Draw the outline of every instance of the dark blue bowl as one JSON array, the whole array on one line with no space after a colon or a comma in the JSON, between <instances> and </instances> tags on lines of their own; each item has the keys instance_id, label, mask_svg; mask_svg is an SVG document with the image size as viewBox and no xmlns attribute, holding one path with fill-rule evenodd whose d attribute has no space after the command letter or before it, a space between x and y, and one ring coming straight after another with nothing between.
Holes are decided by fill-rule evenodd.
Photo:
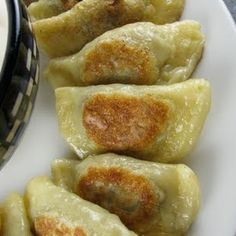
<instances>
[{"instance_id":1,"label":"dark blue bowl","mask_svg":"<svg viewBox=\"0 0 236 236\"><path fill-rule=\"evenodd\" d=\"M6 52L0 76L0 167L8 160L16 146L29 120L33 107L38 87L39 73L39 56L36 42L33 35L29 17L25 5L19 0L6 0L7 4L9 21L9 32Z\"/></svg>"}]
</instances>

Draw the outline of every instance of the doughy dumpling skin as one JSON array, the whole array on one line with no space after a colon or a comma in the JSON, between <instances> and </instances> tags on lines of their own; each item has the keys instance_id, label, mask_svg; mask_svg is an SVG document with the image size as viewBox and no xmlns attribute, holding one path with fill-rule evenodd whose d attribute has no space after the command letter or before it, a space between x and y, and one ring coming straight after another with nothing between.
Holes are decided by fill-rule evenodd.
<instances>
[{"instance_id":1,"label":"doughy dumpling skin","mask_svg":"<svg viewBox=\"0 0 236 236\"><path fill-rule=\"evenodd\" d=\"M84 45L103 33L107 31L126 24L141 21L150 21L154 23L161 24L173 22L179 18L183 10L184 4L184 0L171 0L173 1L165 0L83 0L77 4L70 10L64 13L54 17L37 21L33 25L37 40L40 45L50 56L55 57L69 55L78 52Z\"/></svg>"},{"instance_id":2,"label":"doughy dumpling skin","mask_svg":"<svg viewBox=\"0 0 236 236\"><path fill-rule=\"evenodd\" d=\"M116 84L112 85L102 85L86 87L68 87L56 89L56 108L58 116L60 132L78 155L83 158L89 155L110 152L121 153L136 157L153 161L164 162L172 162L180 159L190 152L197 140L204 123L210 107L210 86L208 81L201 79L192 79L187 81L171 85L155 86L141 86Z\"/></svg>"},{"instance_id":3,"label":"doughy dumpling skin","mask_svg":"<svg viewBox=\"0 0 236 236\"><path fill-rule=\"evenodd\" d=\"M32 223L36 235L49 236L53 235L57 236L61 235L98 236L135 236L136 234L129 230L123 225L118 217L110 213L106 210L94 204L84 200L77 196L61 188L56 186L49 180L45 177L37 177L30 182L27 187L25 196L28 209L28 214Z\"/></svg>"},{"instance_id":4,"label":"doughy dumpling skin","mask_svg":"<svg viewBox=\"0 0 236 236\"><path fill-rule=\"evenodd\" d=\"M186 232L192 223L198 211L200 198L198 181L191 169L184 165L179 165L161 164L139 160L124 156L121 156L109 153L97 156L89 157L82 161L75 164L75 160L72 164L74 168L66 171L69 161L61 160L55 160L52 166L52 171L55 183L61 186L66 186L82 198L95 203L103 207L113 213L118 215L123 223L130 229L134 230L139 235L148 235L151 233L157 233L154 235L159 235L165 233L176 235L181 235ZM69 184L68 179L73 179L73 183ZM53 173L58 172L56 176Z\"/></svg>"},{"instance_id":5,"label":"doughy dumpling skin","mask_svg":"<svg viewBox=\"0 0 236 236\"><path fill-rule=\"evenodd\" d=\"M45 74L45 76L50 82L54 88L58 87L73 86L82 86L100 84L120 83L131 84L162 84L183 81L189 78L196 66L202 54L204 43L204 37L200 30L200 26L198 22L192 21L184 21L160 26L145 22L133 23L105 33L88 44L77 54L63 58L51 60Z\"/></svg>"},{"instance_id":6,"label":"doughy dumpling skin","mask_svg":"<svg viewBox=\"0 0 236 236\"><path fill-rule=\"evenodd\" d=\"M0 206L0 235L4 234L3 233L2 230L3 232L3 210L1 204Z\"/></svg>"},{"instance_id":7,"label":"doughy dumpling skin","mask_svg":"<svg viewBox=\"0 0 236 236\"><path fill-rule=\"evenodd\" d=\"M39 0L39 1L31 3L29 7L28 8L30 15L33 19L34 20L38 20L55 16L60 14L70 9L81 0Z\"/></svg>"},{"instance_id":8,"label":"doughy dumpling skin","mask_svg":"<svg viewBox=\"0 0 236 236\"><path fill-rule=\"evenodd\" d=\"M61 160L57 160L55 163L55 169L54 167L53 169L54 165L52 165L52 170L53 178L57 184L59 186L71 192L72 192L72 187L70 186L73 186L74 180L73 174L75 165L78 165L79 161L80 160L76 160L65 159Z\"/></svg>"},{"instance_id":9,"label":"doughy dumpling skin","mask_svg":"<svg viewBox=\"0 0 236 236\"><path fill-rule=\"evenodd\" d=\"M7 198L3 204L2 211L2 218L3 222L1 226L2 226L2 232L0 229L0 235L5 236L32 236L30 229L29 221L28 221L25 207L23 199L20 195L13 193Z\"/></svg>"},{"instance_id":10,"label":"doughy dumpling skin","mask_svg":"<svg viewBox=\"0 0 236 236\"><path fill-rule=\"evenodd\" d=\"M24 4L27 6L31 4L33 2L38 1L36 0L23 0Z\"/></svg>"}]
</instances>

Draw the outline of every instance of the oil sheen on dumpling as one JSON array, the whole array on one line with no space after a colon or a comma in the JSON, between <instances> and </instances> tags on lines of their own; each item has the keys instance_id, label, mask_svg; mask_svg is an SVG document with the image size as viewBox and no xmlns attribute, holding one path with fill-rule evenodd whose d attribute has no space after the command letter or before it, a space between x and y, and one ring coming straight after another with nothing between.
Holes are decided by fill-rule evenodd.
<instances>
[{"instance_id":1,"label":"oil sheen on dumpling","mask_svg":"<svg viewBox=\"0 0 236 236\"><path fill-rule=\"evenodd\" d=\"M49 180L45 177L37 177L28 184L25 195L27 206L29 210L28 214L31 220L36 235L47 236L55 235L56 236L62 235L97 236L135 236L136 234L129 230L123 225L118 217L110 213L106 210L94 204L84 200L77 196L61 188L56 186Z\"/></svg>"},{"instance_id":2,"label":"oil sheen on dumpling","mask_svg":"<svg viewBox=\"0 0 236 236\"><path fill-rule=\"evenodd\" d=\"M57 172L57 176L53 176L56 184L61 185L64 181L64 186L68 184L67 178L74 179L73 184L68 186L74 192L83 198L99 205L120 217L121 221L130 229L134 230L139 235L147 235L154 232L158 235L161 233L167 233L175 235L181 235L186 232L192 223L199 209L199 187L197 178L193 172L185 165L179 165L161 164L134 159L129 157L112 154L105 154L97 156L89 157L76 165L74 161L72 164L74 168L69 171L65 171L68 166L68 161L62 160L55 160L52 166L53 173ZM64 169L61 168L64 162Z\"/></svg>"},{"instance_id":3,"label":"oil sheen on dumpling","mask_svg":"<svg viewBox=\"0 0 236 236\"><path fill-rule=\"evenodd\" d=\"M51 17L56 16L70 9L76 4L80 1L78 0L39 0L39 1L31 3L29 7L28 8L30 15L31 16L33 20L38 20Z\"/></svg>"},{"instance_id":4,"label":"oil sheen on dumpling","mask_svg":"<svg viewBox=\"0 0 236 236\"><path fill-rule=\"evenodd\" d=\"M30 229L29 221L28 221L25 207L23 199L20 195L13 193L7 198L3 204L2 213L2 217L3 221L1 235L6 236L32 236Z\"/></svg>"},{"instance_id":5,"label":"oil sheen on dumpling","mask_svg":"<svg viewBox=\"0 0 236 236\"><path fill-rule=\"evenodd\" d=\"M201 79L192 79L187 81L171 85L154 86L144 86L113 84L114 85L102 85L86 87L68 87L56 89L56 107L58 116L60 132L78 155L82 158L92 154L96 154L108 152L113 152L126 154L140 158L154 161L165 162L175 161L180 159L190 152L198 138L204 123L210 107L210 86L208 81Z\"/></svg>"},{"instance_id":6,"label":"oil sheen on dumpling","mask_svg":"<svg viewBox=\"0 0 236 236\"><path fill-rule=\"evenodd\" d=\"M184 0L123 0L83 0L68 11L55 17L44 19L37 21L33 24L34 31L38 42L43 49L52 57L69 55L78 52L84 45L103 33L107 31L126 24L141 21L150 21L154 23L162 24L176 21L180 16L183 10L184 4Z\"/></svg>"},{"instance_id":7,"label":"oil sheen on dumpling","mask_svg":"<svg viewBox=\"0 0 236 236\"><path fill-rule=\"evenodd\" d=\"M200 30L200 24L194 21L184 21L160 26L150 23L145 22L133 23L105 33L88 44L78 53L74 55L62 58L51 60L44 76L49 80L53 87L78 86L101 84L119 83L132 84L160 84L178 82L188 79L192 73L201 57L204 44L204 37Z\"/></svg>"}]
</instances>

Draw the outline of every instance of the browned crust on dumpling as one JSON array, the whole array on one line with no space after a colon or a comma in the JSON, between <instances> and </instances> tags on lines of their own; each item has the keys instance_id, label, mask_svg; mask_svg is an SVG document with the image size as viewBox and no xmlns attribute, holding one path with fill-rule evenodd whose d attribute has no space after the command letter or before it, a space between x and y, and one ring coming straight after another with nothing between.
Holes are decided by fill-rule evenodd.
<instances>
[{"instance_id":1,"label":"browned crust on dumpling","mask_svg":"<svg viewBox=\"0 0 236 236\"><path fill-rule=\"evenodd\" d=\"M104 95L100 94L92 97L85 103L83 113L83 124L89 137L98 145L110 151L135 151L142 150L152 143L157 135L165 128L168 119L169 107L163 102L149 96L138 97L115 94L117 95Z\"/></svg>"},{"instance_id":2,"label":"browned crust on dumpling","mask_svg":"<svg viewBox=\"0 0 236 236\"><path fill-rule=\"evenodd\" d=\"M62 3L65 9L65 10L69 10L70 9L80 1L82 0L61 0Z\"/></svg>"},{"instance_id":3,"label":"browned crust on dumpling","mask_svg":"<svg viewBox=\"0 0 236 236\"><path fill-rule=\"evenodd\" d=\"M143 176L131 173L129 170L122 168L115 167L109 168L102 168L90 167L85 175L80 178L76 191L78 195L85 199L95 203L118 215L123 223L131 229L135 229L140 224L147 223L153 216L158 206L159 196L155 193L153 185Z\"/></svg>"},{"instance_id":4,"label":"browned crust on dumpling","mask_svg":"<svg viewBox=\"0 0 236 236\"><path fill-rule=\"evenodd\" d=\"M157 78L153 78L151 71L155 71L156 66L155 62L151 56L149 51L144 49L141 47L128 45L128 44L121 40L111 41L113 42L104 42L100 44L96 47L90 52L86 56L86 63L84 69L84 73L83 80L85 84L96 84L116 82L129 83L130 79L136 84L151 84ZM113 80L114 74L115 70L115 77Z\"/></svg>"},{"instance_id":5,"label":"browned crust on dumpling","mask_svg":"<svg viewBox=\"0 0 236 236\"><path fill-rule=\"evenodd\" d=\"M78 227L74 228L71 228L66 225L62 223L58 220L51 217L45 216L40 216L42 217L37 217L34 222L34 228L36 235L41 236L82 236L86 236L86 235L83 230Z\"/></svg>"}]
</instances>

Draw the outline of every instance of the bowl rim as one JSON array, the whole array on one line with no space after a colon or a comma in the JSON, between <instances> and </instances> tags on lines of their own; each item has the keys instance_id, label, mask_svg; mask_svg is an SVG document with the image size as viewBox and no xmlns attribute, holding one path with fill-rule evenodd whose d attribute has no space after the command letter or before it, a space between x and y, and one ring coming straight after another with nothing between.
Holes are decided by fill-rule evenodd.
<instances>
[{"instance_id":1,"label":"bowl rim","mask_svg":"<svg viewBox=\"0 0 236 236\"><path fill-rule=\"evenodd\" d=\"M17 0L5 0L7 9L8 19L8 36L6 49L3 62L2 67L0 74L0 107L1 107L3 99L4 99L6 91L7 91L11 81L12 73L13 75L13 70L17 61L17 57L20 44L21 30L22 17L21 6L20 7L21 2Z\"/></svg>"}]
</instances>

